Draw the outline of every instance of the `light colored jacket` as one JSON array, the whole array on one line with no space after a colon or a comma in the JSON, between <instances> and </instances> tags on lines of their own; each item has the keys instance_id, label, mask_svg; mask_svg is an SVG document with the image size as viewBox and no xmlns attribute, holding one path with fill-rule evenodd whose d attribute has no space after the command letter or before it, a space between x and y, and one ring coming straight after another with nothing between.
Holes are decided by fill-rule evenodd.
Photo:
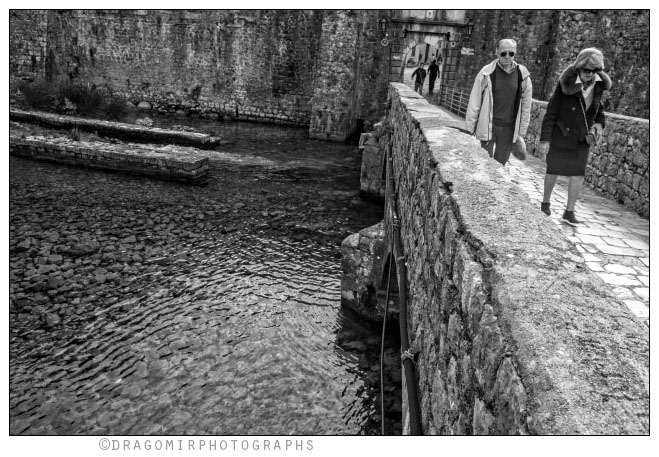
<instances>
[{"instance_id":1,"label":"light colored jacket","mask_svg":"<svg viewBox=\"0 0 659 457\"><path fill-rule=\"evenodd\" d=\"M475 135L478 140L485 141L490 141L492 137L493 100L492 87L490 75L495 71L498 59L482 68L475 79L470 97L465 119L466 130ZM522 65L516 64L519 68L522 80L521 87L520 105L517 110L513 142L517 141L518 136L525 136L529 125L532 100L532 85L529 71Z\"/></svg>"}]
</instances>

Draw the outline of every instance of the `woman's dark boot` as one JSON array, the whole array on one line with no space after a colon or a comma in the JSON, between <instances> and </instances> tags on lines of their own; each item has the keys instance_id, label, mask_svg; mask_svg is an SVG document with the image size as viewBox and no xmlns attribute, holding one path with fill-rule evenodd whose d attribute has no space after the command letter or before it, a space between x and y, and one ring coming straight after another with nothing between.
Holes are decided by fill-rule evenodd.
<instances>
[{"instance_id":1,"label":"woman's dark boot","mask_svg":"<svg viewBox=\"0 0 659 457\"><path fill-rule=\"evenodd\" d=\"M542 202L541 205L541 211L547 215L548 216L550 216L551 215L550 204L549 202L545 203L546 202Z\"/></svg>"}]
</instances>

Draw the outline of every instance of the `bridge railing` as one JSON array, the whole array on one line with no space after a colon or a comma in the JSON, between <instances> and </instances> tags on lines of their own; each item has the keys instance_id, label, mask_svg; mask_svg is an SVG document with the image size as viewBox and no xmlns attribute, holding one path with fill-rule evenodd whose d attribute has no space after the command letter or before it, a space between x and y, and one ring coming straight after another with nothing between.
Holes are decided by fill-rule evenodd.
<instances>
[{"instance_id":1,"label":"bridge railing","mask_svg":"<svg viewBox=\"0 0 659 457\"><path fill-rule=\"evenodd\" d=\"M462 89L442 85L439 98L439 105L460 116L465 118L470 95L470 92Z\"/></svg>"}]
</instances>

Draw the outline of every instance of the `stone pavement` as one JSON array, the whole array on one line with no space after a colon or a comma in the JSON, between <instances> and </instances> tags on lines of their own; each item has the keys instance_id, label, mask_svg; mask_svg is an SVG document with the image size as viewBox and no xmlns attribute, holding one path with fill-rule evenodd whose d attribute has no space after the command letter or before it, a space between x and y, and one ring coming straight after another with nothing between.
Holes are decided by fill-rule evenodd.
<instances>
[{"instance_id":1,"label":"stone pavement","mask_svg":"<svg viewBox=\"0 0 659 457\"><path fill-rule=\"evenodd\" d=\"M631 210L598 194L593 190L585 186L581 199L576 203L575 214L582 223L574 227L564 222L562 218L567 198L567 178L559 177L551 199L552 214L548 217L568 239L574 242L585 264L605 282L611 286L613 291L628 307L635 315L649 324L649 295L650 279L649 274L650 248L649 244L650 222ZM537 158L529 155L524 162L511 156L505 169L511 180L519 185L529 196L532 202L536 203L539 211L543 193L545 163Z\"/></svg>"},{"instance_id":2,"label":"stone pavement","mask_svg":"<svg viewBox=\"0 0 659 457\"><path fill-rule=\"evenodd\" d=\"M635 315L649 326L650 286L649 264L650 260L650 222L624 206L601 195L585 185L581 199L576 203L575 214L582 223L575 227L561 221L567 198L567 178L559 177L551 199L552 214L548 217L566 237L575 243L578 252L586 265L605 282L611 286L613 292ZM529 154L524 162L512 156L505 168L506 174L528 194L532 202L536 204L539 212L542 199L544 182L545 162ZM444 112L458 120L464 120L448 110L440 107ZM424 90L424 95L430 103L437 104L433 96L429 97ZM407 84L413 86L410 79Z\"/></svg>"}]
</instances>

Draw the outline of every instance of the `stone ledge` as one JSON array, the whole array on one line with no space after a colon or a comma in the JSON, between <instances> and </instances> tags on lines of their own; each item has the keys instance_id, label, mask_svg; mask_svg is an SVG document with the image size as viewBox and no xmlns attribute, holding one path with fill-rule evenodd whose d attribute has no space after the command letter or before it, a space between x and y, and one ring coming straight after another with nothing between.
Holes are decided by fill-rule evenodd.
<instances>
[{"instance_id":1,"label":"stone ledge","mask_svg":"<svg viewBox=\"0 0 659 457\"><path fill-rule=\"evenodd\" d=\"M10 120L22 122L35 123L49 127L61 129L78 129L90 132L94 132L132 141L186 145L206 149L227 143L218 138L207 134L149 127L133 124L115 122L95 119L91 119L41 112L10 109Z\"/></svg>"},{"instance_id":2,"label":"stone ledge","mask_svg":"<svg viewBox=\"0 0 659 457\"><path fill-rule=\"evenodd\" d=\"M124 144L113 144L98 142L78 142L65 138L47 138L39 136L23 136L10 135L10 153L16 155L35 159L86 167L118 171L186 182L194 184L202 184L206 182L210 168L209 159L193 148L169 145L159 147L152 145Z\"/></svg>"}]
</instances>

